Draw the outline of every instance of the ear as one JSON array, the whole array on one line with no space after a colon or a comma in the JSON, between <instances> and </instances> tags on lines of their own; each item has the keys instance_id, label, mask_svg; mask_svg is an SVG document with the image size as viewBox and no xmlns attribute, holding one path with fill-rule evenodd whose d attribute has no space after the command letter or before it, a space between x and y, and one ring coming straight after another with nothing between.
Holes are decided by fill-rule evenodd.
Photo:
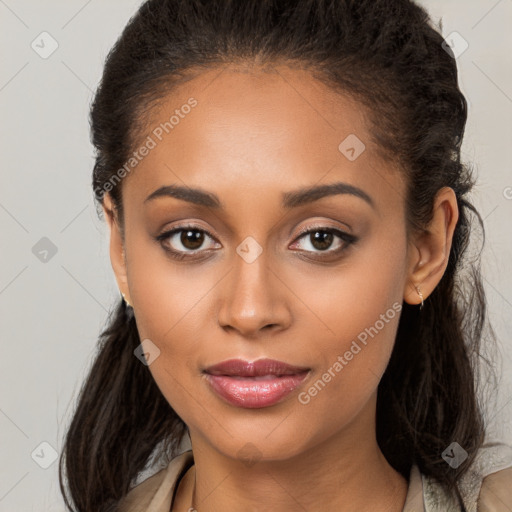
<instances>
[{"instance_id":1,"label":"ear","mask_svg":"<svg viewBox=\"0 0 512 512\"><path fill-rule=\"evenodd\" d=\"M454 230L458 220L459 214L456 195L453 189L449 187L443 187L437 194L434 202L433 217L426 230L414 236L410 243L409 250L409 262L408 273L404 291L404 300L410 304L421 304L421 298L416 287L421 291L424 300L431 294L440 281L446 269L449 258Z\"/></svg>"},{"instance_id":2,"label":"ear","mask_svg":"<svg viewBox=\"0 0 512 512\"><path fill-rule=\"evenodd\" d=\"M105 218L109 226L110 236L110 259L115 276L120 292L125 294L126 299L131 305L131 299L129 293L127 278L126 263L125 253L123 241L116 208L110 194L106 193L104 196L102 205Z\"/></svg>"}]
</instances>

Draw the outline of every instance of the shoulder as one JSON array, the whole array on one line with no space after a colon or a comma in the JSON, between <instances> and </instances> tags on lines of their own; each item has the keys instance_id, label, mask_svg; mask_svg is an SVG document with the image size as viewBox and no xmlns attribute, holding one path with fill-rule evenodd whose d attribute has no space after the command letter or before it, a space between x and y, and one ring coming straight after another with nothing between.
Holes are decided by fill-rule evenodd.
<instances>
[{"instance_id":1,"label":"shoulder","mask_svg":"<svg viewBox=\"0 0 512 512\"><path fill-rule=\"evenodd\" d=\"M512 505L512 446L504 443L490 442L483 445L479 451L472 465L462 479L460 486L469 511L488 512L501 511Z\"/></svg>"},{"instance_id":2,"label":"shoulder","mask_svg":"<svg viewBox=\"0 0 512 512\"><path fill-rule=\"evenodd\" d=\"M478 505L477 510L483 512L491 512L504 510L508 507L512 508L512 446L502 443L488 443L482 447L474 464L475 468L473 472L477 474L480 478L480 483L478 497L477 501Z\"/></svg>"},{"instance_id":3,"label":"shoulder","mask_svg":"<svg viewBox=\"0 0 512 512\"><path fill-rule=\"evenodd\" d=\"M485 512L497 512L503 510L507 510L507 506L512 511L512 467L494 472L483 479L478 502L478 511Z\"/></svg>"},{"instance_id":4,"label":"shoulder","mask_svg":"<svg viewBox=\"0 0 512 512\"><path fill-rule=\"evenodd\" d=\"M459 489L465 505L468 512L495 512L507 510L512 510L512 446L502 443L487 443L479 450L475 459L459 482ZM437 482L431 478L423 476L423 489L425 512L437 512L454 511L460 509L454 497L448 494L446 490Z\"/></svg>"},{"instance_id":5,"label":"shoulder","mask_svg":"<svg viewBox=\"0 0 512 512\"><path fill-rule=\"evenodd\" d=\"M178 481L183 474L193 463L193 458L192 451L189 450L177 456L172 459L167 466L163 468L131 489L121 500L118 505L117 512L167 512L170 508L172 501L172 495Z\"/></svg>"}]
</instances>

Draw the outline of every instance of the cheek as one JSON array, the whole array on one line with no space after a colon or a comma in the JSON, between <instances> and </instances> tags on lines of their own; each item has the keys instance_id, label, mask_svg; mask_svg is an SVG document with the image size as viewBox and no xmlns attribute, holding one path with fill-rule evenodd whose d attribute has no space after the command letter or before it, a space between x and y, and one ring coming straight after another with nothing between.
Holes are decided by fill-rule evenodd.
<instances>
[{"instance_id":1,"label":"cheek","mask_svg":"<svg viewBox=\"0 0 512 512\"><path fill-rule=\"evenodd\" d=\"M377 388L388 363L393 347L401 309L401 302L390 303L383 306L379 300L371 304L354 300L350 308L343 312L337 311L337 316L333 313L331 320L332 327L337 336L332 335L315 338L316 361L321 359L322 364L316 369L308 383L297 396L299 413L307 422L311 417L320 419L311 433L311 443L315 443L338 432L349 425L360 425L356 430L373 424L372 413L372 400L376 399ZM363 417L368 419L368 423L364 423Z\"/></svg>"},{"instance_id":2,"label":"cheek","mask_svg":"<svg viewBox=\"0 0 512 512\"><path fill-rule=\"evenodd\" d=\"M203 396L198 393L197 385L201 376L198 369L208 343L207 333L212 331L204 324L213 318L208 308L207 294L216 281L210 282L209 275L191 275L184 271L176 271L176 267L164 264L162 270L155 265L150 271L142 271L139 278L134 279L137 291L137 307L136 322L141 340L149 339L158 347L159 355L148 367L156 384L169 404L187 425L199 422L207 428L214 428L214 412L205 415L205 410L209 408Z\"/></svg>"},{"instance_id":3,"label":"cheek","mask_svg":"<svg viewBox=\"0 0 512 512\"><path fill-rule=\"evenodd\" d=\"M289 268L282 275L286 283L292 283L295 295L291 296L296 310L300 310L302 322L301 329L306 329L310 334L314 332L318 334L320 340L325 340L322 349L315 343L312 347L315 352L320 353L344 352L350 342L360 335L363 339L365 331L376 324L382 344L393 345L398 319L397 310L401 309L405 276L406 254L404 238L392 237L374 238L352 253L337 266L312 268L297 275L293 268Z\"/></svg>"},{"instance_id":4,"label":"cheek","mask_svg":"<svg viewBox=\"0 0 512 512\"><path fill-rule=\"evenodd\" d=\"M197 318L210 318L206 311L208 295L219 280L218 276L207 264L189 265L171 260L159 246L146 241L140 235L138 244L135 240L129 249L130 255L128 278L130 291L136 310L137 326L141 337L153 338L167 344L174 340L184 339L193 342L198 339L196 330L204 326L197 324ZM177 349L179 344L173 343ZM188 336L186 330L191 330Z\"/></svg>"},{"instance_id":5,"label":"cheek","mask_svg":"<svg viewBox=\"0 0 512 512\"><path fill-rule=\"evenodd\" d=\"M393 347L402 306L402 301L389 302L384 305L381 300L362 303L355 300L344 309L332 308L329 320L331 333L313 337L315 341L314 350L316 354L315 361L322 361L315 370L306 389L298 399L302 405L311 405L320 415L322 410L333 417L334 423L341 424L353 417L368 400L376 389L388 363ZM328 411L334 402L339 403L341 407Z\"/></svg>"},{"instance_id":6,"label":"cheek","mask_svg":"<svg viewBox=\"0 0 512 512\"><path fill-rule=\"evenodd\" d=\"M405 251L405 241L395 239L390 241L380 240L353 258L350 263L335 270L329 270L328 278L319 278L318 273L304 278L300 287L307 298L308 303L321 320L312 321L312 314L304 323L303 328L315 342L308 351L313 359L322 362L316 370L311 383L299 399L302 404L315 410L315 414L327 414L333 417L334 423L346 422L365 404L376 389L388 363L393 348L402 307L404 279ZM343 407L332 409L333 402L341 403Z\"/></svg>"},{"instance_id":7,"label":"cheek","mask_svg":"<svg viewBox=\"0 0 512 512\"><path fill-rule=\"evenodd\" d=\"M159 354L149 368L158 386L168 401L174 406L187 395L182 389L191 389L190 378L196 378L204 346L208 344L207 333L211 331L212 316L209 295L219 279L216 273L176 264L167 259L165 255L154 248L146 248L142 244L135 244L131 252L128 281L132 298L135 305L137 327L141 341L148 339L158 348Z\"/></svg>"}]
</instances>

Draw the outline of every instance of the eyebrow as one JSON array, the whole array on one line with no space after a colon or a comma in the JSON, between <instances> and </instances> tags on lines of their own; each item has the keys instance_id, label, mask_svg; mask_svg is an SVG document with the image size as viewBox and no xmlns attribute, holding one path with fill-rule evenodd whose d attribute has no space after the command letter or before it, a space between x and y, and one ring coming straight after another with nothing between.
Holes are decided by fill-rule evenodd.
<instances>
[{"instance_id":1,"label":"eyebrow","mask_svg":"<svg viewBox=\"0 0 512 512\"><path fill-rule=\"evenodd\" d=\"M326 185L322 185L304 188L288 192L282 194L282 201L283 207L288 209L311 203L325 197L335 195L346 194L358 197L366 202L375 209L375 204L372 198L363 190L355 186L342 182L337 182ZM150 194L144 201L145 204L159 197L171 197L192 203L202 206L218 209L224 209L224 205L217 195L198 188L193 188L177 185L167 185L159 188Z\"/></svg>"}]
</instances>

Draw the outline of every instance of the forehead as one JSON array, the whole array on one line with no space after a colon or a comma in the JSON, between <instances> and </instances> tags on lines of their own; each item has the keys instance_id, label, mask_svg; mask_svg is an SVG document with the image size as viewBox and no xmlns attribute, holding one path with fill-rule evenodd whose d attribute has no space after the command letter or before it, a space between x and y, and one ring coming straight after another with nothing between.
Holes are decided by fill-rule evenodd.
<instances>
[{"instance_id":1,"label":"forehead","mask_svg":"<svg viewBox=\"0 0 512 512\"><path fill-rule=\"evenodd\" d=\"M343 181L365 189L379 202L379 195L388 194L386 201L399 204L403 199L402 175L381 159L371 136L368 110L349 96L337 93L305 71L276 65L271 72L227 66L203 72L179 86L161 100L148 117L136 151L144 146L151 147L138 161L123 187L124 201L140 203L159 186L174 184L203 188L223 197L237 190L281 198L281 193L301 187Z\"/></svg>"}]
</instances>

